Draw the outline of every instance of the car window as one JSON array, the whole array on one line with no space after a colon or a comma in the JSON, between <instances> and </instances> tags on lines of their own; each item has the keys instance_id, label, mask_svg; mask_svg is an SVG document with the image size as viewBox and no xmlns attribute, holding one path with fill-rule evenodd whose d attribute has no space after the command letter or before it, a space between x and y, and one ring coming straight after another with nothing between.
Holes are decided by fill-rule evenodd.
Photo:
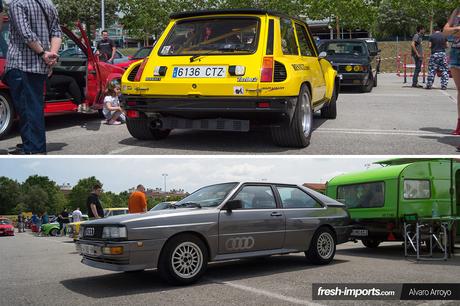
<instances>
[{"instance_id":1,"label":"car window","mask_svg":"<svg viewBox=\"0 0 460 306\"><path fill-rule=\"evenodd\" d=\"M244 186L238 193L234 198L234 200L242 200L242 209L267 209L276 208L276 202L272 190L270 186Z\"/></svg>"},{"instance_id":2,"label":"car window","mask_svg":"<svg viewBox=\"0 0 460 306\"><path fill-rule=\"evenodd\" d=\"M278 186L277 188L284 208L321 208L322 206L313 198L305 192L295 187L286 187Z\"/></svg>"},{"instance_id":3,"label":"car window","mask_svg":"<svg viewBox=\"0 0 460 306\"><path fill-rule=\"evenodd\" d=\"M298 55L298 49L297 44L295 38L293 25L291 20L286 18L281 18L280 20L281 42L281 47L284 55Z\"/></svg>"},{"instance_id":4,"label":"car window","mask_svg":"<svg viewBox=\"0 0 460 306\"><path fill-rule=\"evenodd\" d=\"M198 204L203 207L214 207L219 205L237 185L237 183L226 183L220 184L207 186L200 189L194 192L180 201L174 204L176 207L180 207L182 205L187 205L187 203L194 203Z\"/></svg>"},{"instance_id":5,"label":"car window","mask_svg":"<svg viewBox=\"0 0 460 306\"><path fill-rule=\"evenodd\" d=\"M325 51L329 55L335 55L333 54L342 55L366 56L368 55L367 49L364 42L358 42L332 42L321 44L320 51Z\"/></svg>"},{"instance_id":6,"label":"car window","mask_svg":"<svg viewBox=\"0 0 460 306\"><path fill-rule=\"evenodd\" d=\"M9 24L8 22L4 22L0 33L0 58L6 58L8 48L9 38Z\"/></svg>"},{"instance_id":7,"label":"car window","mask_svg":"<svg viewBox=\"0 0 460 306\"><path fill-rule=\"evenodd\" d=\"M384 191L384 182L374 182L370 183L367 183L339 186L337 190L337 200L345 204L349 208L368 208L383 207L385 202Z\"/></svg>"},{"instance_id":8,"label":"car window","mask_svg":"<svg viewBox=\"0 0 460 306\"><path fill-rule=\"evenodd\" d=\"M237 54L249 54L254 53L257 49L259 26L259 19L246 17L222 17L210 19L209 18L178 21L171 30L168 36L159 50L159 56L175 55L220 54L234 55Z\"/></svg>"},{"instance_id":9,"label":"car window","mask_svg":"<svg viewBox=\"0 0 460 306\"><path fill-rule=\"evenodd\" d=\"M314 56L315 54L313 50L314 50L310 42L309 36L304 26L301 25L297 23L296 22L295 26L298 39L301 53L301 55L306 56Z\"/></svg>"}]
</instances>

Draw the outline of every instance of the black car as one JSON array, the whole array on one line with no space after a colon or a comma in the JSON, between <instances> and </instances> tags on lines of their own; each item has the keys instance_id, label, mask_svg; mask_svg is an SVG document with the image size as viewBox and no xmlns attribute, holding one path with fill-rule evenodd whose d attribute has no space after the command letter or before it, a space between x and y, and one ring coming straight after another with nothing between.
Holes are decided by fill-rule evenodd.
<instances>
[{"instance_id":1,"label":"black car","mask_svg":"<svg viewBox=\"0 0 460 306\"><path fill-rule=\"evenodd\" d=\"M371 92L373 87L377 86L377 76L380 64L380 61L378 56L379 52L378 47L370 49L366 40L358 39L351 39L347 40L323 40L319 47L319 52L325 52L326 59L330 61L332 65L338 72L342 76L340 86L360 86L363 92Z\"/></svg>"}]
</instances>

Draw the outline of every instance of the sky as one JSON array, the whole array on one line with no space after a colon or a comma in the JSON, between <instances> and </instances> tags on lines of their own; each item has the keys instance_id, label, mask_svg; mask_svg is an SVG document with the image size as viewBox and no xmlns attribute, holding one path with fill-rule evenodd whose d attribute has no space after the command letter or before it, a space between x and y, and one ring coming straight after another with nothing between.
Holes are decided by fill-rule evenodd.
<instances>
[{"instance_id":1,"label":"sky","mask_svg":"<svg viewBox=\"0 0 460 306\"><path fill-rule=\"evenodd\" d=\"M35 158L0 158L0 175L22 182L32 175L47 176L59 185L70 183L73 187L80 179L94 176L103 183L105 191L110 191L118 193L140 184L148 188L164 188L164 178L161 174L167 174L166 180L167 190L180 188L190 192L209 184L234 181L262 181L299 184L308 183L324 183L335 176L344 173L366 170L366 167L380 167L371 163L383 158L345 158L275 157L220 157L216 158L202 157L124 157L54 158L43 157Z\"/></svg>"}]
</instances>

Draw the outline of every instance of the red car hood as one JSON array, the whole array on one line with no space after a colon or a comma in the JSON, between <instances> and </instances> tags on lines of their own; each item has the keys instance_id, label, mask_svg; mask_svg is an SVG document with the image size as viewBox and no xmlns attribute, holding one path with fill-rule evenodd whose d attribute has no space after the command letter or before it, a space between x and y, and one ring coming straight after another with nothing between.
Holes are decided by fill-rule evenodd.
<instances>
[{"instance_id":1,"label":"red car hood","mask_svg":"<svg viewBox=\"0 0 460 306\"><path fill-rule=\"evenodd\" d=\"M0 225L0 230L6 230L10 229L10 230L14 228L11 224L4 224Z\"/></svg>"}]
</instances>

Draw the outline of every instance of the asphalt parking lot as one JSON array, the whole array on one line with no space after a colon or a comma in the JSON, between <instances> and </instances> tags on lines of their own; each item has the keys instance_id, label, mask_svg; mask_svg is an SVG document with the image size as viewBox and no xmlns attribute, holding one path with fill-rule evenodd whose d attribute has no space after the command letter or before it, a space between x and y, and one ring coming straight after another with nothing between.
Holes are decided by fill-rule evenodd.
<instances>
[{"instance_id":1,"label":"asphalt parking lot","mask_svg":"<svg viewBox=\"0 0 460 306\"><path fill-rule=\"evenodd\" d=\"M210 265L203 279L197 284L186 287L172 287L163 283L154 269L138 273L118 273L90 268L80 263L80 256L76 253L74 243L66 237L36 237L30 231L11 237L0 237L0 305L162 305L166 304L199 305L366 305L388 305L392 304L417 305L458 305L458 302L446 301L371 301L312 301L312 283L440 283L457 282L460 274L460 255L445 262L422 262L418 263L404 259L401 243L386 243L374 250L366 249L359 243L355 244L351 242L339 246L333 263L326 266L314 266L306 262L301 254L274 256L267 259L258 259L216 263Z\"/></svg>"},{"instance_id":2,"label":"asphalt parking lot","mask_svg":"<svg viewBox=\"0 0 460 306\"><path fill-rule=\"evenodd\" d=\"M405 154L417 155L437 154L446 155L457 154L455 149L460 143L460 138L449 134L456 123L456 91L452 79L447 91L435 90L414 89L393 74L379 74L379 86L371 93L361 93L355 90L345 90L340 95L338 103L338 118L334 120L323 120L317 117L310 146L304 149L282 148L272 144L270 134L266 129L260 129L245 133L175 130L167 139L160 141L140 141L130 136L125 125L117 126L108 126L97 115L77 114L47 118L47 138L49 155L82 154L164 155L169 154L203 155L214 154L290 154L317 155L330 154L334 155ZM0 141L0 149L12 148L21 141L16 129L8 139ZM439 87L438 79L434 85Z\"/></svg>"}]
</instances>

